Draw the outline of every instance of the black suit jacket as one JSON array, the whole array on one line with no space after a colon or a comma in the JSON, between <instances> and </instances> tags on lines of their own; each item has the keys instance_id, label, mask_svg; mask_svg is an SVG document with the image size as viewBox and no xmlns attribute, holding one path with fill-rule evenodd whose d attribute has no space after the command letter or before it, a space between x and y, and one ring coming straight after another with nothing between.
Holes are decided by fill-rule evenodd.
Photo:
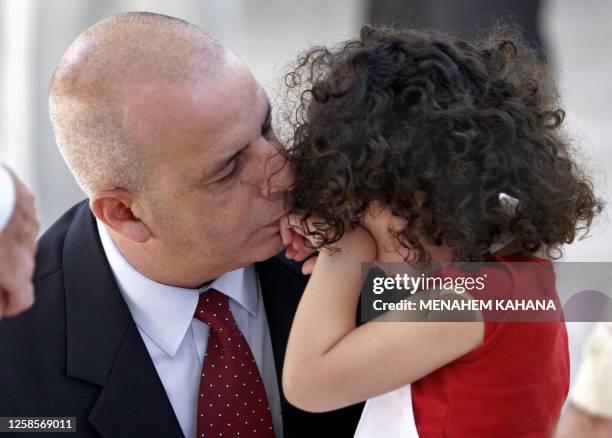
<instances>
[{"instance_id":1,"label":"black suit jacket","mask_svg":"<svg viewBox=\"0 0 612 438\"><path fill-rule=\"evenodd\" d=\"M20 315L0 321L0 416L57 416L76 417L76 433L64 433L70 437L183 437L181 429L143 341L116 284L100 243L94 218L85 201L71 209L40 238L35 277L36 303L31 309ZM282 370L288 335L295 311L306 282L297 265L279 256L256 264L269 326L279 386L282 389ZM285 437L320 436L352 437L363 407L362 403L327 413L313 414L298 409L288 403L281 392L281 404Z\"/></svg>"}]
</instances>

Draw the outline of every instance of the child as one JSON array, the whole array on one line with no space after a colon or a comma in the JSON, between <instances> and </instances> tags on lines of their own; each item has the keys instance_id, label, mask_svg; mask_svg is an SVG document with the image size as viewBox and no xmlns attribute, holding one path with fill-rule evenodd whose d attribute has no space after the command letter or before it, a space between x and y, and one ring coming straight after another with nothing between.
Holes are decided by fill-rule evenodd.
<instances>
[{"instance_id":1,"label":"child","mask_svg":"<svg viewBox=\"0 0 612 438\"><path fill-rule=\"evenodd\" d=\"M287 77L293 132L288 156L295 177L291 193L292 211L282 231L287 257L303 261L314 247L320 253L303 264L303 272L312 274L295 316L285 356L282 385L288 401L312 412L328 411L368 399L356 436L368 436L475 437L548 437L552 433L569 387L569 363L564 322L541 323L482 320L467 322L368 322L356 328L355 314L362 284L361 262L413 262L489 261L499 263L504 269L489 269L494 285L515 293L544 277L546 292L556 296L551 256L563 244L573 242L579 225L587 229L601 209L590 182L572 159L570 147L560 131L564 113L556 108L546 70L530 50L500 32L477 44L429 31L395 31L364 26L359 38L332 49L317 47L300 56L294 70ZM514 269L511 262L531 262L536 268ZM385 408L402 403L394 417Z\"/></svg>"}]
</instances>

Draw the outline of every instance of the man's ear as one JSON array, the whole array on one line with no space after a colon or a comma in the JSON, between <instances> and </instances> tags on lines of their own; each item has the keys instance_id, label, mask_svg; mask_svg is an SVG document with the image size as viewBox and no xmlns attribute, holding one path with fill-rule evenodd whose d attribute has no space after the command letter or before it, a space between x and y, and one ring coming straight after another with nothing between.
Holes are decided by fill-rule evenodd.
<instances>
[{"instance_id":1,"label":"man's ear","mask_svg":"<svg viewBox=\"0 0 612 438\"><path fill-rule=\"evenodd\" d=\"M117 188L103 191L95 194L90 197L90 209L97 218L113 231L132 241L139 243L145 243L153 236L147 226L140 218L136 217L133 211L134 199L133 195L126 190Z\"/></svg>"}]
</instances>

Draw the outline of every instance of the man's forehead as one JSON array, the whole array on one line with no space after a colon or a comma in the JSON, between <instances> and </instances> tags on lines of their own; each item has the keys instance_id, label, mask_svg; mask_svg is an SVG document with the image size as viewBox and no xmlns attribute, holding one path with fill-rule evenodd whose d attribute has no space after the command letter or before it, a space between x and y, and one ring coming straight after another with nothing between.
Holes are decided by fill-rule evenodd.
<instances>
[{"instance_id":1,"label":"man's forehead","mask_svg":"<svg viewBox=\"0 0 612 438\"><path fill-rule=\"evenodd\" d=\"M200 86L197 90L179 85L168 85L163 87L153 84L138 84L126 93L125 120L128 130L137 144L142 145L148 149L158 147L162 156L182 150L185 156L191 156L195 164L201 160L212 169L249 141L253 133L257 133L265 119L269 103L265 91L251 76L241 83L239 80L241 75L235 74L235 87L229 82L211 83Z\"/></svg>"},{"instance_id":2,"label":"man's forehead","mask_svg":"<svg viewBox=\"0 0 612 438\"><path fill-rule=\"evenodd\" d=\"M192 130L205 131L207 127L214 128L224 123L228 116L238 113L255 104L257 91L249 93L247 91L248 85L236 90L228 90L229 86L222 86L222 84L210 83L194 87L172 84L136 84L132 86L124 93L125 97L124 113L128 126L137 130L136 134L143 134L149 131L158 132L162 127L191 134L196 134Z\"/></svg>"}]
</instances>

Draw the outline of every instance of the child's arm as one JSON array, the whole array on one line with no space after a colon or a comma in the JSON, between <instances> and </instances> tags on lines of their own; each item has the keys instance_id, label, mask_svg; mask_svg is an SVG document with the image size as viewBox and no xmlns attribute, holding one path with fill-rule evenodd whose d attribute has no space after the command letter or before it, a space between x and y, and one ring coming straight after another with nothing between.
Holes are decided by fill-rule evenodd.
<instances>
[{"instance_id":1,"label":"child's arm","mask_svg":"<svg viewBox=\"0 0 612 438\"><path fill-rule=\"evenodd\" d=\"M357 328L355 324L356 309L361 287L361 262L372 261L376 256L376 245L370 234L363 228L357 227L352 231L347 232L338 243L341 252L331 254L325 250L321 251L294 318L286 352L282 380L283 390L288 401L306 411L319 412L333 410L362 401L408 384L463 355L482 343L485 324L477 322L369 322Z\"/></svg>"}]
</instances>

